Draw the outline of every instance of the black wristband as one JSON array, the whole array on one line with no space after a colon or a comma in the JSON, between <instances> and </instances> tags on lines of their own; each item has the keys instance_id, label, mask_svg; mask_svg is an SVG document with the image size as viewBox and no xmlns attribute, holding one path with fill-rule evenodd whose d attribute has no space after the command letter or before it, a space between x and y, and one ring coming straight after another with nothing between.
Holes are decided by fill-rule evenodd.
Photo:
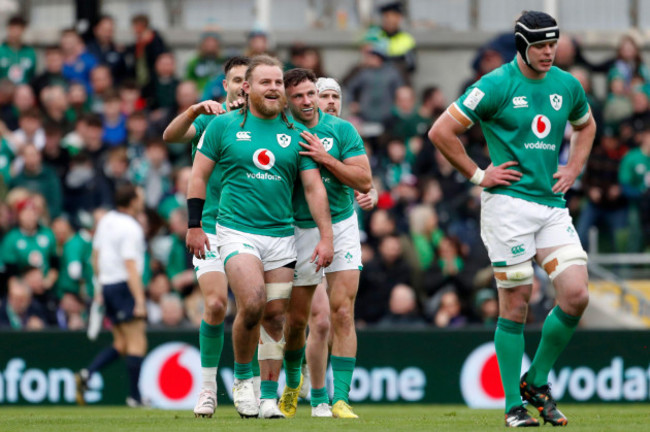
<instances>
[{"instance_id":1,"label":"black wristband","mask_svg":"<svg viewBox=\"0 0 650 432\"><path fill-rule=\"evenodd\" d=\"M196 198L187 198L188 218L188 228L200 228L201 224L202 214L205 201L204 199Z\"/></svg>"}]
</instances>

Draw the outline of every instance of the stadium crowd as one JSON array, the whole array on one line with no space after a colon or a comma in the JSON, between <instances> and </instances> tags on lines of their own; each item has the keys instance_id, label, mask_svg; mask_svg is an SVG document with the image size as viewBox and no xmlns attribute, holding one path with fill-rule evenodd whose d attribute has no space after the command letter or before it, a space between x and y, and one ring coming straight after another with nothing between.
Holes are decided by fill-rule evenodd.
<instances>
[{"instance_id":1,"label":"stadium crowd","mask_svg":"<svg viewBox=\"0 0 650 432\"><path fill-rule=\"evenodd\" d=\"M85 39L74 28L62 30L58 43L45 47L40 57L22 39L28 24L21 16L8 20L6 40L0 48L0 328L39 330L44 328L85 329L89 304L94 292L90 260L93 232L99 218L113 206L113 193L120 184L133 183L144 188L147 208L140 220L145 229L148 247L144 276L150 328L169 329L198 327L202 319L203 303L185 241L187 226L186 194L191 169L189 144L164 144L161 134L170 121L199 100L224 98L222 66L228 56L217 31L202 33L195 55L181 67L159 32L152 28L146 15L137 15L130 21L135 43L123 48L114 42L115 21L107 15L100 18ZM495 326L498 308L490 263L479 235L480 189L464 179L430 143L426 134L433 122L460 93L475 80L516 56L512 34L492 40L478 50L467 82L460 90L435 87L435 78L414 88L413 73L417 67L415 40L402 29L400 9L384 10L380 25L369 29L360 44L359 63L343 77L343 116L357 127L365 143L379 197L376 208L368 213L357 209L362 230L363 269L355 312L357 326L462 327L468 325ZM556 64L581 80L600 130L581 182L567 195L567 202L586 250L592 225L601 229L600 249L621 252L640 252L650 236L650 71L642 60L639 39L631 33L623 37L612 59L596 64L584 57L578 40L563 35L558 44ZM335 66L322 63L319 49L296 42L289 50L284 67L310 68L319 76L329 76ZM535 279L529 321L540 324L554 303L548 278L541 271ZM480 128L473 128L463 138L468 152L483 168L490 163ZM271 52L266 32L250 31L245 56ZM593 88L593 76L603 74L606 91ZM560 158L568 158L567 141ZM232 301L227 316L234 316Z\"/></svg>"}]
</instances>

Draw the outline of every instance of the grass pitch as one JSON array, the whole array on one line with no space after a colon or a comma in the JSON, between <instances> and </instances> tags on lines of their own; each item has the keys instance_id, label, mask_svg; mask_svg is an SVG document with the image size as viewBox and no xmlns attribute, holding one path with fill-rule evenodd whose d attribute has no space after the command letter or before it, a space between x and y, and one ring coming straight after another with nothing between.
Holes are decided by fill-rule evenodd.
<instances>
[{"instance_id":1,"label":"grass pitch","mask_svg":"<svg viewBox=\"0 0 650 432\"><path fill-rule=\"evenodd\" d=\"M0 407L0 431L33 432L95 432L118 431L138 432L231 431L241 432L274 431L308 431L312 432L353 431L381 432L386 431L450 431L454 432L473 431L504 431L503 413L498 410L473 410L463 406L419 405L355 405L354 410L360 415L360 420L311 419L309 405L300 404L296 418L289 420L274 420L240 419L232 406L220 406L212 419L194 418L191 411L168 411L148 409L133 409L125 407ZM569 419L569 430L574 431L650 431L650 404L620 405L578 405L562 404L561 408Z\"/></svg>"}]
</instances>

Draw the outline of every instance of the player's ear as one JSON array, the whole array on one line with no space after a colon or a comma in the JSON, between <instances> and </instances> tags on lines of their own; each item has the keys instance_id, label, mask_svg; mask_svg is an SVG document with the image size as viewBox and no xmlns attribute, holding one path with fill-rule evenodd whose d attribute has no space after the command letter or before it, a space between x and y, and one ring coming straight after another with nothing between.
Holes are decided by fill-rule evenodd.
<instances>
[{"instance_id":1,"label":"player's ear","mask_svg":"<svg viewBox=\"0 0 650 432\"><path fill-rule=\"evenodd\" d=\"M251 93L250 92L250 85L248 81L244 81L242 84L242 90L247 94Z\"/></svg>"},{"instance_id":2,"label":"player's ear","mask_svg":"<svg viewBox=\"0 0 650 432\"><path fill-rule=\"evenodd\" d=\"M222 85L224 89L226 92L227 94L228 89L227 80L225 79L222 80Z\"/></svg>"}]
</instances>

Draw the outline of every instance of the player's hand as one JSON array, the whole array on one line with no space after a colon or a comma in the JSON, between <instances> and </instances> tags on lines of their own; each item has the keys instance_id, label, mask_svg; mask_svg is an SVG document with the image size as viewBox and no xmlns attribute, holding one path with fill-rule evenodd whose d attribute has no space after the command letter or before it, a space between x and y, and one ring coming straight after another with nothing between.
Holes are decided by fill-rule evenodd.
<instances>
[{"instance_id":1,"label":"player's hand","mask_svg":"<svg viewBox=\"0 0 650 432\"><path fill-rule=\"evenodd\" d=\"M240 108L244 106L245 102L245 100L241 97L236 100L228 104L229 110L232 111Z\"/></svg>"},{"instance_id":2,"label":"player's hand","mask_svg":"<svg viewBox=\"0 0 650 432\"><path fill-rule=\"evenodd\" d=\"M574 183L579 173L579 171L572 169L567 166L559 166L557 172L553 176L554 179L557 179L556 183L553 185L552 190L553 193L560 193L565 194L571 187Z\"/></svg>"},{"instance_id":3,"label":"player's hand","mask_svg":"<svg viewBox=\"0 0 650 432\"><path fill-rule=\"evenodd\" d=\"M222 106L222 105L215 101L211 100L207 100L196 104L191 107L191 108L196 116L203 114L210 115L219 115L227 112Z\"/></svg>"},{"instance_id":4,"label":"player's hand","mask_svg":"<svg viewBox=\"0 0 650 432\"><path fill-rule=\"evenodd\" d=\"M517 161L509 161L497 166L492 165L491 163L485 171L485 176L480 185L482 187L487 188L499 185L509 186L514 182L518 181L522 178L522 173L518 171L508 168L519 165Z\"/></svg>"},{"instance_id":5,"label":"player's hand","mask_svg":"<svg viewBox=\"0 0 650 432\"><path fill-rule=\"evenodd\" d=\"M300 152L300 155L307 156L311 157L316 163L322 164L328 159L332 157L327 151L324 147L322 143L316 134L312 134L307 131L303 131L300 135L307 143L302 142L298 143L306 150Z\"/></svg>"},{"instance_id":6,"label":"player's hand","mask_svg":"<svg viewBox=\"0 0 650 432\"><path fill-rule=\"evenodd\" d=\"M142 301L136 301L134 307L133 312L133 316L139 318L145 318L146 316L146 304L144 300L140 300Z\"/></svg>"},{"instance_id":7,"label":"player's hand","mask_svg":"<svg viewBox=\"0 0 650 432\"><path fill-rule=\"evenodd\" d=\"M333 259L333 243L331 239L325 239L321 238L321 239L314 250L310 262L317 264L316 272L320 271L321 268L328 267L331 263Z\"/></svg>"},{"instance_id":8,"label":"player's hand","mask_svg":"<svg viewBox=\"0 0 650 432\"><path fill-rule=\"evenodd\" d=\"M376 205L378 201L378 196L376 191L373 187L367 194L361 193L355 190L354 192L355 198L361 209L365 211L369 211L373 209Z\"/></svg>"},{"instance_id":9,"label":"player's hand","mask_svg":"<svg viewBox=\"0 0 650 432\"><path fill-rule=\"evenodd\" d=\"M210 244L207 236L202 228L188 228L186 236L186 246L189 252L199 259L205 258L205 251L210 249Z\"/></svg>"}]
</instances>

